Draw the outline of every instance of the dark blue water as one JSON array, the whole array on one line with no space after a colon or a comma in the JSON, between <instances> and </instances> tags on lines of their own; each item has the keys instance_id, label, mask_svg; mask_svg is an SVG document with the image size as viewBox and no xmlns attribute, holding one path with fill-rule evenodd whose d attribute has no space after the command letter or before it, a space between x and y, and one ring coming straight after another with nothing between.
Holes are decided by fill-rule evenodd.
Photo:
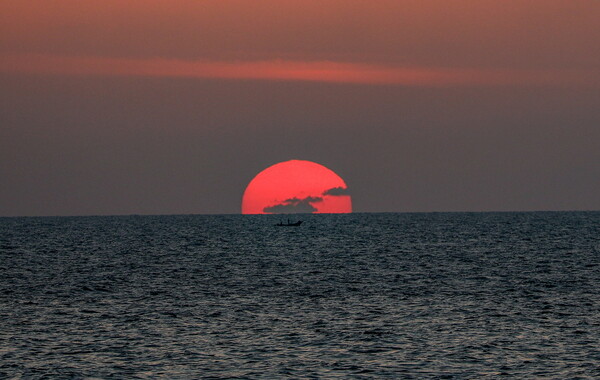
<instances>
[{"instance_id":1,"label":"dark blue water","mask_svg":"<svg viewBox=\"0 0 600 380\"><path fill-rule=\"evenodd\" d=\"M502 375L524 378L600 377L600 212L580 213L468 213L305 215L301 227L275 227L277 216L151 216L0 219L0 377L38 378L157 378L239 377L244 378L381 378L495 378Z\"/></svg>"}]
</instances>

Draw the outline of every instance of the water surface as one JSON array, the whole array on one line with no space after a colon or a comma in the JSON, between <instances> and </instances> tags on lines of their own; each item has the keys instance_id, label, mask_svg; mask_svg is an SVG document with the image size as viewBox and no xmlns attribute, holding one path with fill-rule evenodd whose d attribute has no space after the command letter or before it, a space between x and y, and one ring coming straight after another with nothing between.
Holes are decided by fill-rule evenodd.
<instances>
[{"instance_id":1,"label":"water surface","mask_svg":"<svg viewBox=\"0 0 600 380\"><path fill-rule=\"evenodd\" d=\"M600 212L562 213L466 213L303 215L301 227L276 227L278 216L151 216L0 219L0 377L53 378L59 377L172 378L209 377L279 378L283 377L358 378L495 378L499 376L567 378L600 377Z\"/></svg>"}]
</instances>

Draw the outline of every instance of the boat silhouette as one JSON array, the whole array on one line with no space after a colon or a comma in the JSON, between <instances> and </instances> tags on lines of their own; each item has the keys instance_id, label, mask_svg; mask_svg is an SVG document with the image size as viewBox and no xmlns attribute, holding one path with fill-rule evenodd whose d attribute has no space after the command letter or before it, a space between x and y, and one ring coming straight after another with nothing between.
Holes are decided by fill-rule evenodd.
<instances>
[{"instance_id":1,"label":"boat silhouette","mask_svg":"<svg viewBox=\"0 0 600 380\"><path fill-rule=\"evenodd\" d=\"M302 222L301 220L293 223L291 223L289 219L288 219L287 223L280 222L274 226L299 226L303 223Z\"/></svg>"}]
</instances>

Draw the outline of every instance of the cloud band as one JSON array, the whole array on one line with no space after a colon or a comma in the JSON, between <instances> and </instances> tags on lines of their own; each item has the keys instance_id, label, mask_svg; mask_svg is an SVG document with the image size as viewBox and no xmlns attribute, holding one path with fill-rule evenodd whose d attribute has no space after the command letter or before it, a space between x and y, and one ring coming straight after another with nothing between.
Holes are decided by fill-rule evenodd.
<instances>
[{"instance_id":1,"label":"cloud band","mask_svg":"<svg viewBox=\"0 0 600 380\"><path fill-rule=\"evenodd\" d=\"M30 54L0 55L0 72L35 74L68 75L140 76L149 77L177 77L207 79L265 80L278 81L305 81L335 83L384 85L427 86L527 85L543 85L560 86L571 85L591 87L600 86L600 71L552 70L510 70L397 67L381 65L342 62L320 61L288 61L282 60L260 61L207 61L203 60L191 61L158 58L144 59L58 56Z\"/></svg>"}]
</instances>

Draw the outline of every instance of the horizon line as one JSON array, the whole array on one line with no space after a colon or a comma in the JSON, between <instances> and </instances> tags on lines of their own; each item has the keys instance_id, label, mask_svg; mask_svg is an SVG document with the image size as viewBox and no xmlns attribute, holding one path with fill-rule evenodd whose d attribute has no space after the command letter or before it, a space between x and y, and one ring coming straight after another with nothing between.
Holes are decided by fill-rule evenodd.
<instances>
[{"instance_id":1,"label":"horizon line","mask_svg":"<svg viewBox=\"0 0 600 380\"><path fill-rule=\"evenodd\" d=\"M235 213L175 213L155 214L151 213L147 214L134 213L122 214L81 214L59 215L10 215L0 216L0 219L17 218L74 218L97 217L128 217L175 216L256 216L311 215L339 215L362 214L421 214L444 213L533 213L586 212L600 212L600 209L568 209L563 210L486 210L468 211L464 210L444 211L362 211L346 213L291 213L287 214L283 213L279 214L242 214L241 212Z\"/></svg>"}]
</instances>

